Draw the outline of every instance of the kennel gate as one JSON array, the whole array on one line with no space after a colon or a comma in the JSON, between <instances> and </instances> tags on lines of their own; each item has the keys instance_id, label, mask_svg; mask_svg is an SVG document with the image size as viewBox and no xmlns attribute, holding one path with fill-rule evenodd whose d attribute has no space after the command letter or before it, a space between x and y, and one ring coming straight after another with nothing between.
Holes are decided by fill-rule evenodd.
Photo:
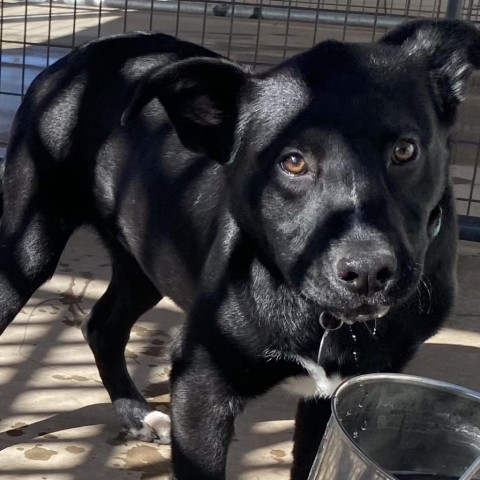
<instances>
[{"instance_id":1,"label":"kennel gate","mask_svg":"<svg viewBox=\"0 0 480 480\"><path fill-rule=\"evenodd\" d=\"M153 30L171 34L200 44L259 69L275 64L285 58L308 48L319 41L330 38L349 41L375 41L388 30L406 19L419 18L463 18L480 25L480 0L208 0L1 0L0 17L0 159L4 155L13 116L28 85L41 70L70 51L73 47L100 36L135 30ZM452 174L460 219L461 238L480 241L480 102L480 74L475 74L471 80L466 103L462 104L452 155Z\"/></svg>"}]
</instances>

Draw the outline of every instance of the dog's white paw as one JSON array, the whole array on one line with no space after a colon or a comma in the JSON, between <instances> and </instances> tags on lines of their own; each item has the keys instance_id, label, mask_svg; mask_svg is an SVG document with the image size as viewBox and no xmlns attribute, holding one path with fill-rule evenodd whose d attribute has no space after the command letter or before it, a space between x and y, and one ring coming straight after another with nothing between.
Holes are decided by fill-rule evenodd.
<instances>
[{"instance_id":1,"label":"dog's white paw","mask_svg":"<svg viewBox=\"0 0 480 480\"><path fill-rule=\"evenodd\" d=\"M129 428L129 436L139 440L164 444L170 443L170 439L171 421L169 416L159 411L153 411L148 413L142 421L141 419L142 428L138 429L134 428Z\"/></svg>"}]
</instances>

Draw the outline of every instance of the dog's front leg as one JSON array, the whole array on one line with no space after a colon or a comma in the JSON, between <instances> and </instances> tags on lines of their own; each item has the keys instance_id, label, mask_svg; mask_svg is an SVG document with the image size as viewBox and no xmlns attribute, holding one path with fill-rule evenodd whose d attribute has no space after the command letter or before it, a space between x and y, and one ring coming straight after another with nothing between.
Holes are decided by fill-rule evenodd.
<instances>
[{"instance_id":1,"label":"dog's front leg","mask_svg":"<svg viewBox=\"0 0 480 480\"><path fill-rule=\"evenodd\" d=\"M316 398L307 400L300 400L298 404L295 425L293 456L293 465L291 471L291 480L306 480L308 476L331 414L331 399Z\"/></svg>"},{"instance_id":2,"label":"dog's front leg","mask_svg":"<svg viewBox=\"0 0 480 480\"><path fill-rule=\"evenodd\" d=\"M228 447L234 430L234 420L236 415L243 407L243 400L233 392L226 382L224 376L207 351L201 347L196 346L194 351L187 351L181 356L173 359L171 379L172 411L172 456L173 476L175 480L224 480Z\"/></svg>"}]
</instances>

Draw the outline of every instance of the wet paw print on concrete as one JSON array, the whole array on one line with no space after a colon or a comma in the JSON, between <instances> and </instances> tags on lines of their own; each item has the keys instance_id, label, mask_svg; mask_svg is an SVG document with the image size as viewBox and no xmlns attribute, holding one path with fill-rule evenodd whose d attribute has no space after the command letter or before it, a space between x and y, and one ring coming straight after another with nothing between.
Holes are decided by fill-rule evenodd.
<instances>
[{"instance_id":1,"label":"wet paw print on concrete","mask_svg":"<svg viewBox=\"0 0 480 480\"><path fill-rule=\"evenodd\" d=\"M59 262L58 267L58 271L62 273L69 273L73 271L69 264L63 262Z\"/></svg>"},{"instance_id":2,"label":"wet paw print on concrete","mask_svg":"<svg viewBox=\"0 0 480 480\"><path fill-rule=\"evenodd\" d=\"M145 396L152 402L156 404L169 404L171 399L170 398L170 388L169 383L167 379L158 382L154 382L148 383L142 391Z\"/></svg>"},{"instance_id":3,"label":"wet paw print on concrete","mask_svg":"<svg viewBox=\"0 0 480 480\"><path fill-rule=\"evenodd\" d=\"M66 290L60 293L60 302L68 307L68 311L71 315L71 318L66 317L62 322L68 326L80 327L85 317L85 313L81 307L86 291L93 278L93 274L89 272L82 272L83 278L78 279L72 276L69 285ZM76 280L83 280L84 283L79 294L75 296L73 289L76 284Z\"/></svg>"},{"instance_id":4,"label":"wet paw print on concrete","mask_svg":"<svg viewBox=\"0 0 480 480\"><path fill-rule=\"evenodd\" d=\"M126 348L124 354L126 359L130 359L134 360L137 364L141 364L140 363L138 360L138 354Z\"/></svg>"},{"instance_id":5,"label":"wet paw print on concrete","mask_svg":"<svg viewBox=\"0 0 480 480\"><path fill-rule=\"evenodd\" d=\"M24 455L27 459L37 461L46 461L50 460L53 456L58 454L58 451L52 450L42 447L42 444L38 444L34 447L24 451Z\"/></svg>"},{"instance_id":6,"label":"wet paw print on concrete","mask_svg":"<svg viewBox=\"0 0 480 480\"><path fill-rule=\"evenodd\" d=\"M43 447L43 444L36 444L34 447L27 449L20 447L17 448L18 451L22 451L24 455L28 460L41 461L46 461L50 460L53 456L58 454L58 451L46 448ZM78 455L86 452L87 448L72 445L65 448L65 451L71 454ZM52 439L59 438L52 435ZM46 439L49 436L45 436Z\"/></svg>"},{"instance_id":7,"label":"wet paw print on concrete","mask_svg":"<svg viewBox=\"0 0 480 480\"><path fill-rule=\"evenodd\" d=\"M272 449L271 451L270 449L270 454L276 462L280 463L284 463L285 461L285 457L287 457L287 453L283 450L279 449Z\"/></svg>"},{"instance_id":8,"label":"wet paw print on concrete","mask_svg":"<svg viewBox=\"0 0 480 480\"><path fill-rule=\"evenodd\" d=\"M19 422L11 426L11 429L5 432L6 435L14 437L20 436L24 434L25 433L23 429L23 427L27 427L28 425L27 424L22 422Z\"/></svg>"},{"instance_id":9,"label":"wet paw print on concrete","mask_svg":"<svg viewBox=\"0 0 480 480\"><path fill-rule=\"evenodd\" d=\"M93 378L89 378L84 376L76 375L59 374L55 374L50 377L58 380L72 382L76 383L81 382L92 382L96 384L101 385L103 386L102 382Z\"/></svg>"},{"instance_id":10,"label":"wet paw print on concrete","mask_svg":"<svg viewBox=\"0 0 480 480\"><path fill-rule=\"evenodd\" d=\"M167 353L168 353L168 349L165 342L161 340L157 339L153 339L151 342L152 345L144 347L139 354L146 356L150 356L160 358L164 358ZM139 363L138 358L140 355L126 348L125 351L125 357L128 359L133 359L137 363Z\"/></svg>"},{"instance_id":11,"label":"wet paw print on concrete","mask_svg":"<svg viewBox=\"0 0 480 480\"><path fill-rule=\"evenodd\" d=\"M53 315L57 313L60 309L61 308L56 305L46 305L45 308L38 308L38 311L41 313L47 313L51 315Z\"/></svg>"},{"instance_id":12,"label":"wet paw print on concrete","mask_svg":"<svg viewBox=\"0 0 480 480\"><path fill-rule=\"evenodd\" d=\"M83 382L90 381L90 379L86 377L78 375L72 375L72 376L56 374L57 375L52 375L52 378L56 378L55 379L68 381Z\"/></svg>"},{"instance_id":13,"label":"wet paw print on concrete","mask_svg":"<svg viewBox=\"0 0 480 480\"><path fill-rule=\"evenodd\" d=\"M165 347L157 344L155 345L155 344L144 348L141 353L144 355L156 357L164 357L164 356L167 351ZM153 340L152 343L154 343Z\"/></svg>"},{"instance_id":14,"label":"wet paw print on concrete","mask_svg":"<svg viewBox=\"0 0 480 480\"><path fill-rule=\"evenodd\" d=\"M165 480L170 471L169 464L169 459L162 454L158 449L162 447L157 447L145 445L141 445L130 448L121 454L123 455L115 458L123 463L122 467L118 462L113 465L124 470L142 472L141 479L148 479L158 475L165 475Z\"/></svg>"},{"instance_id":15,"label":"wet paw print on concrete","mask_svg":"<svg viewBox=\"0 0 480 480\"><path fill-rule=\"evenodd\" d=\"M85 452L87 448L75 446L69 446L65 448L66 451L73 454L80 454Z\"/></svg>"},{"instance_id":16,"label":"wet paw print on concrete","mask_svg":"<svg viewBox=\"0 0 480 480\"><path fill-rule=\"evenodd\" d=\"M134 334L141 337L153 337L160 336L164 338L168 341L172 340L171 339L170 335L164 331L160 329L150 329L140 325L134 325L131 331Z\"/></svg>"}]
</instances>

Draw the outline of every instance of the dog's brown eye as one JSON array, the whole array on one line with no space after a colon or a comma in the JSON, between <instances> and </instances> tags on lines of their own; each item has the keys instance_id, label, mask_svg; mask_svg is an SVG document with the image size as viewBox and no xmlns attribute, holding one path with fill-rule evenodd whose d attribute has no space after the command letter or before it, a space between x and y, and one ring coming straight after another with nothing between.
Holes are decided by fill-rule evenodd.
<instances>
[{"instance_id":1,"label":"dog's brown eye","mask_svg":"<svg viewBox=\"0 0 480 480\"><path fill-rule=\"evenodd\" d=\"M280 164L282 169L289 174L294 175L303 175L308 171L308 167L306 161L300 153L290 153L281 160Z\"/></svg>"},{"instance_id":2,"label":"dog's brown eye","mask_svg":"<svg viewBox=\"0 0 480 480\"><path fill-rule=\"evenodd\" d=\"M395 144L393 152L393 159L392 159L395 164L402 164L413 161L417 156L418 152L418 148L416 144L409 140L401 139Z\"/></svg>"}]
</instances>

